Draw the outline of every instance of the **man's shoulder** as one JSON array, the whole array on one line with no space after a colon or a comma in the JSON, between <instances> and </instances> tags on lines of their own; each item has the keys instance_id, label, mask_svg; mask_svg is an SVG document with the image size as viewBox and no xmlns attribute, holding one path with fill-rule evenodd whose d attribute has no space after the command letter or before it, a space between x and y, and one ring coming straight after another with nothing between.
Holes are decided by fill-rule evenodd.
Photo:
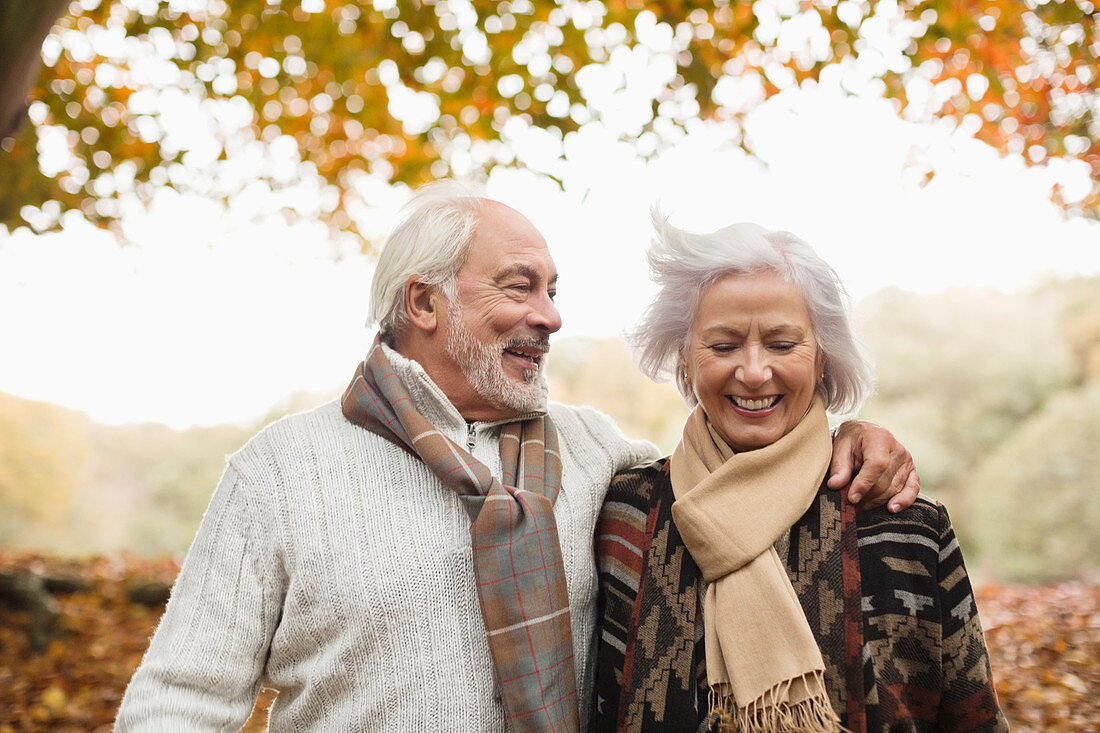
<instances>
[{"instance_id":1,"label":"man's shoulder","mask_svg":"<svg viewBox=\"0 0 1100 733\"><path fill-rule=\"evenodd\" d=\"M573 405L549 400L547 407L549 415L555 422L564 421L597 422L617 427L613 419L605 413L593 407L585 405Z\"/></svg>"},{"instance_id":2,"label":"man's shoulder","mask_svg":"<svg viewBox=\"0 0 1100 733\"><path fill-rule=\"evenodd\" d=\"M574 450L581 450L598 446L605 452L613 452L624 451L631 456L628 465L650 460L656 457L659 453L655 445L647 441L626 437L612 417L591 406L569 405L557 402L549 402L548 413L555 425L562 440Z\"/></svg>"},{"instance_id":3,"label":"man's shoulder","mask_svg":"<svg viewBox=\"0 0 1100 733\"><path fill-rule=\"evenodd\" d=\"M230 461L248 461L295 453L329 441L334 437L353 432L355 428L342 415L339 400L332 400L310 410L285 416L265 426L251 438L235 453L230 456Z\"/></svg>"},{"instance_id":4,"label":"man's shoulder","mask_svg":"<svg viewBox=\"0 0 1100 733\"><path fill-rule=\"evenodd\" d=\"M566 432L580 430L590 433L594 432L597 436L605 434L622 439L626 439L618 425L612 417L596 408L585 405L574 405L550 401L547 408L549 415L560 432Z\"/></svg>"}]
</instances>

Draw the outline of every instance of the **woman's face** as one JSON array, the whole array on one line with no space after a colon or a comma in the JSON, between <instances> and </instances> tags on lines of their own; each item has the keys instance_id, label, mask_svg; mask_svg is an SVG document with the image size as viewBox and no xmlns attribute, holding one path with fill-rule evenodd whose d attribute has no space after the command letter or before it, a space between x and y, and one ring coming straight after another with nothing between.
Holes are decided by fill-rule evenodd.
<instances>
[{"instance_id":1,"label":"woman's face","mask_svg":"<svg viewBox=\"0 0 1100 733\"><path fill-rule=\"evenodd\" d=\"M825 361L819 354L805 301L795 286L774 272L727 275L703 291L690 331L688 344L682 358L692 389L716 431L730 447L739 452L765 447L792 430L807 412Z\"/></svg>"}]
</instances>

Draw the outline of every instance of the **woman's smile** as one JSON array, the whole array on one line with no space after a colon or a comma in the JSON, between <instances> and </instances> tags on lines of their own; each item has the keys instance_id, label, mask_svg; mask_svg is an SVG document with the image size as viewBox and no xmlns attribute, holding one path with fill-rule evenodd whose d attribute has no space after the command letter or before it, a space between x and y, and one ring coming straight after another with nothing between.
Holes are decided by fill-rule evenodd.
<instances>
[{"instance_id":1,"label":"woman's smile","mask_svg":"<svg viewBox=\"0 0 1100 733\"><path fill-rule=\"evenodd\" d=\"M760 416L771 414L771 409L775 407L782 398L782 395L776 395L760 398L746 398L731 395L729 398L737 411L753 416Z\"/></svg>"}]
</instances>

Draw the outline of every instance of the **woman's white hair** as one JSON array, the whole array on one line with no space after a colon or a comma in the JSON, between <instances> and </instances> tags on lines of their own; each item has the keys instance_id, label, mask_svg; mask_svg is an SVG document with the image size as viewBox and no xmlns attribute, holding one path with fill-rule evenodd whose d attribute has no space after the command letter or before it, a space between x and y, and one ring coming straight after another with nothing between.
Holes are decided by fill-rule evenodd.
<instances>
[{"instance_id":1,"label":"woman's white hair","mask_svg":"<svg viewBox=\"0 0 1100 733\"><path fill-rule=\"evenodd\" d=\"M439 286L448 299L453 299L455 278L465 260L485 193L473 184L452 180L442 180L420 187L402 209L404 216L388 237L379 257L371 285L371 298L367 322L368 327L378 324L382 339L392 344L408 325L409 319L404 300L405 286L409 277L415 275L425 284Z\"/></svg>"},{"instance_id":2,"label":"woman's white hair","mask_svg":"<svg viewBox=\"0 0 1100 733\"><path fill-rule=\"evenodd\" d=\"M656 206L651 213L656 234L646 256L653 279L660 290L643 314L642 322L628 337L638 353L639 369L658 382L673 377L686 402L692 406L697 403L682 367L681 354L687 343L701 294L707 287L726 275L771 271L796 285L806 301L818 349L825 358L824 377L816 387L830 413L853 414L875 390L871 359L852 331L848 296L835 270L820 258L808 244L789 232L768 230L751 223L733 224L709 234L696 234L673 227Z\"/></svg>"}]
</instances>

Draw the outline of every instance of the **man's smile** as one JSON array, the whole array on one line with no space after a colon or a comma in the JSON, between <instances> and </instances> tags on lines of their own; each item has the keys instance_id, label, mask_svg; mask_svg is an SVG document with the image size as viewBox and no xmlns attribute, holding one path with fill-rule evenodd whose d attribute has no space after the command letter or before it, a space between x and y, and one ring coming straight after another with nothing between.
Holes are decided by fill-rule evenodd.
<instances>
[{"instance_id":1,"label":"man's smile","mask_svg":"<svg viewBox=\"0 0 1100 733\"><path fill-rule=\"evenodd\" d=\"M522 369L537 371L540 367L545 356L549 349L549 344L547 340L533 339L518 339L510 342L504 349L505 355L510 356Z\"/></svg>"}]
</instances>

